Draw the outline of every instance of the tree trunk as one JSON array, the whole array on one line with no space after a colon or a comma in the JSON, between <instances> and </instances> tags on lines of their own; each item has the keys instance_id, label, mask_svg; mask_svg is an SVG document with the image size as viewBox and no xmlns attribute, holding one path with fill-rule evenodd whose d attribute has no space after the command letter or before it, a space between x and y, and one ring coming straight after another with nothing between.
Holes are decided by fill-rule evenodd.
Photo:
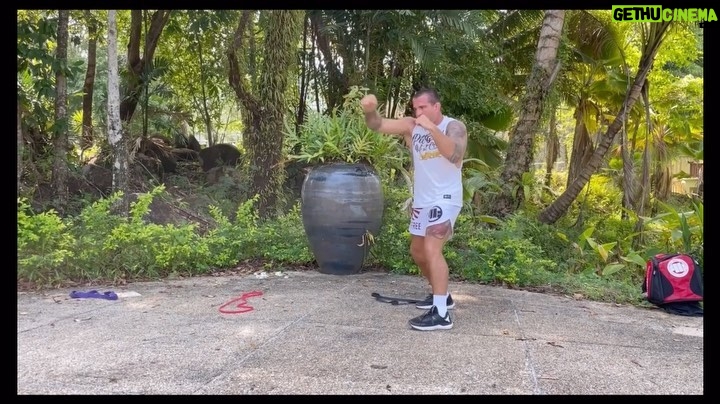
<instances>
[{"instance_id":1,"label":"tree trunk","mask_svg":"<svg viewBox=\"0 0 720 404\"><path fill-rule=\"evenodd\" d=\"M636 146L637 144L637 140L640 124L640 120L638 119L639 120L635 120L635 122L633 130L633 136L631 140L630 148L631 154L635 154L634 153L637 148Z\"/></svg>"},{"instance_id":2,"label":"tree trunk","mask_svg":"<svg viewBox=\"0 0 720 404\"><path fill-rule=\"evenodd\" d=\"M265 41L263 45L263 55L257 96L248 91L241 77L243 76L237 58L237 51L242 48L246 27L250 17L249 11L244 11L239 23L232 46L228 51L229 65L229 81L238 98L248 112L244 140L248 155L251 181L250 189L251 195L258 195L258 213L263 219L273 215L276 203L281 187L284 168L282 164L283 124L283 116L286 106L286 95L290 67L295 61L296 46L301 31L304 12L299 10L273 10L269 12L265 29Z\"/></svg>"},{"instance_id":3,"label":"tree trunk","mask_svg":"<svg viewBox=\"0 0 720 404\"><path fill-rule=\"evenodd\" d=\"M643 232L644 224L644 218L646 215L646 207L649 202L650 188L650 151L652 128L652 123L650 113L650 109L648 89L648 80L646 79L642 88L642 95L645 106L647 128L645 146L643 153L642 168L642 176L639 196L634 188L629 191L633 191L632 206L638 215L638 219L635 225L634 232L639 235L633 238L633 247L637 248L643 241L644 236Z\"/></svg>"},{"instance_id":4,"label":"tree trunk","mask_svg":"<svg viewBox=\"0 0 720 404\"><path fill-rule=\"evenodd\" d=\"M401 67L401 62L395 63L395 65L390 78L391 88L387 95L387 102L390 109L389 113L388 118L392 119L396 118L397 109L400 104L401 106L400 96L400 92L402 84L404 72L405 69ZM392 104L390 108L390 106L390 102L392 99Z\"/></svg>"},{"instance_id":5,"label":"tree trunk","mask_svg":"<svg viewBox=\"0 0 720 404\"><path fill-rule=\"evenodd\" d=\"M549 206L540 213L539 220L544 223L549 224L554 223L565 214L589 180L591 176L604 160L609 149L613 143L616 135L627 120L627 115L637 100L653 63L659 47L662 43L670 22L651 23L649 36L644 45L638 71L632 86L628 92L621 108L615 119L601 138L590 160L570 186Z\"/></svg>"},{"instance_id":6,"label":"tree trunk","mask_svg":"<svg viewBox=\"0 0 720 404\"><path fill-rule=\"evenodd\" d=\"M307 46L309 22L307 15L303 19L303 43L300 63L301 65L300 76L299 101L295 125L295 129L296 135L299 135L301 126L304 122L306 112L307 92L308 82L309 84L307 69L309 63L314 63L314 59L309 60L307 50Z\"/></svg>"},{"instance_id":7,"label":"tree trunk","mask_svg":"<svg viewBox=\"0 0 720 404\"><path fill-rule=\"evenodd\" d=\"M205 124L208 142L208 146L212 146L216 143L212 133L212 123L209 109L207 103L206 81L202 44L202 38L198 38L197 47L199 64L202 108L203 119Z\"/></svg>"},{"instance_id":8,"label":"tree trunk","mask_svg":"<svg viewBox=\"0 0 720 404\"><path fill-rule=\"evenodd\" d=\"M254 23L251 22L250 26L248 27L249 31L249 45L247 58L248 64L248 73L250 77L250 87L249 91L253 92L257 91L258 79L257 63L258 59L257 54L257 40L255 32Z\"/></svg>"},{"instance_id":9,"label":"tree trunk","mask_svg":"<svg viewBox=\"0 0 720 404\"><path fill-rule=\"evenodd\" d=\"M67 103L67 78L63 68L58 68L56 72L55 126L53 142L54 154L54 160L52 174L52 182L56 199L58 212L64 212L66 206L68 201L68 176L69 172L68 163L68 153L69 149L68 134ZM68 32L69 10L59 10L56 56L57 65L63 67L67 65L68 39Z\"/></svg>"},{"instance_id":10,"label":"tree trunk","mask_svg":"<svg viewBox=\"0 0 720 404\"><path fill-rule=\"evenodd\" d=\"M87 66L83 90L83 98L82 131L82 135L80 140L81 156L82 159L82 153L93 145L94 139L92 121L92 108L96 67L97 29L97 22L92 15L90 10L85 10L85 17L88 30L87 61Z\"/></svg>"},{"instance_id":11,"label":"tree trunk","mask_svg":"<svg viewBox=\"0 0 720 404\"><path fill-rule=\"evenodd\" d=\"M22 115L20 101L18 97L17 104L17 191L18 197L20 196L21 186L22 181L23 161L23 136L21 120L22 119Z\"/></svg>"},{"instance_id":12,"label":"tree trunk","mask_svg":"<svg viewBox=\"0 0 720 404\"><path fill-rule=\"evenodd\" d=\"M545 161L546 165L545 186L549 187L551 184L552 174L554 165L557 160L560 146L559 140L557 134L557 107L554 107L551 114L550 118L548 136L546 142L546 157Z\"/></svg>"},{"instance_id":13,"label":"tree trunk","mask_svg":"<svg viewBox=\"0 0 720 404\"><path fill-rule=\"evenodd\" d=\"M141 92L146 84L141 81L141 75L145 68L145 64L151 64L158 44L159 38L170 16L172 10L158 10L153 14L148 34L145 39L144 53L145 57L140 57L140 46L142 26L142 14L143 10L131 10L131 25L127 56L128 68L128 75L127 92L120 105L120 116L123 122L130 122L139 101Z\"/></svg>"},{"instance_id":14,"label":"tree trunk","mask_svg":"<svg viewBox=\"0 0 720 404\"><path fill-rule=\"evenodd\" d=\"M627 134L627 125L623 125L621 132L621 140L620 142L623 165L623 183L622 181L623 195L622 204L625 209L621 214L622 219L627 219L628 215L627 210L633 210L636 206L636 187L634 171L634 159L630 147L630 143Z\"/></svg>"},{"instance_id":15,"label":"tree trunk","mask_svg":"<svg viewBox=\"0 0 720 404\"><path fill-rule=\"evenodd\" d=\"M284 170L282 163L283 123L290 68L295 61L297 43L301 30L304 12L299 10L273 10L269 17L268 26L265 33L264 53L258 93L263 113L258 122L259 124L247 139L249 160L252 168L251 175L251 192L259 195L258 213L262 217L272 216L282 186Z\"/></svg>"},{"instance_id":16,"label":"tree trunk","mask_svg":"<svg viewBox=\"0 0 720 404\"><path fill-rule=\"evenodd\" d=\"M313 75L313 84L315 99L316 108L316 112L320 113L320 103L319 80L320 76L317 65L315 61L317 57L316 42L316 37L314 31L311 31L311 55Z\"/></svg>"},{"instance_id":17,"label":"tree trunk","mask_svg":"<svg viewBox=\"0 0 720 404\"><path fill-rule=\"evenodd\" d=\"M337 106L342 105L344 95L348 93L349 87L347 76L342 72L334 61L329 39L324 32L324 23L319 11L311 16L312 24L316 39L317 46L321 53L325 62L325 66L328 76L327 97L326 101L328 110L332 110Z\"/></svg>"},{"instance_id":18,"label":"tree trunk","mask_svg":"<svg viewBox=\"0 0 720 404\"><path fill-rule=\"evenodd\" d=\"M128 185L129 156L120 113L120 105L119 82L117 48L116 15L116 10L108 10L108 103L107 107L108 141L112 151L114 159L112 170L112 186L113 192L123 192L119 204L115 208L117 213L125 217L129 214Z\"/></svg>"},{"instance_id":19,"label":"tree trunk","mask_svg":"<svg viewBox=\"0 0 720 404\"><path fill-rule=\"evenodd\" d=\"M568 168L567 187L572 183L582 169L587 163L591 157L594 149L592 140L589 135L587 127L585 123L587 108L586 109L587 100L582 97L579 101L574 114L576 121L572 146Z\"/></svg>"},{"instance_id":20,"label":"tree trunk","mask_svg":"<svg viewBox=\"0 0 720 404\"><path fill-rule=\"evenodd\" d=\"M522 200L523 192L515 192L516 187L521 183L523 173L529 171L533 156L533 146L534 138L544 106L545 99L559 68L557 53L561 37L565 12L561 10L547 10L545 14L538 44L535 61L527 83L527 89L522 104L522 108L518 122L511 132L509 145L501 178L501 191L491 209L492 213L499 217L505 217L514 211Z\"/></svg>"}]
</instances>

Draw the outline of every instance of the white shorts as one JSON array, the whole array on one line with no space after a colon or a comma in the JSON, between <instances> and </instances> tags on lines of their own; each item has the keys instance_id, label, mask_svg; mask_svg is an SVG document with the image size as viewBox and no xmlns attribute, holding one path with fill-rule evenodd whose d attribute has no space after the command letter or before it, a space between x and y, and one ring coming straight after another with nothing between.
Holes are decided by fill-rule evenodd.
<instances>
[{"instance_id":1,"label":"white shorts","mask_svg":"<svg viewBox=\"0 0 720 404\"><path fill-rule=\"evenodd\" d=\"M411 207L411 220L409 228L409 232L413 235L420 236L426 236L426 232L428 227L450 220L451 224L451 228L454 227L455 222L461 210L460 206L451 205L442 203L438 203L427 207Z\"/></svg>"}]
</instances>

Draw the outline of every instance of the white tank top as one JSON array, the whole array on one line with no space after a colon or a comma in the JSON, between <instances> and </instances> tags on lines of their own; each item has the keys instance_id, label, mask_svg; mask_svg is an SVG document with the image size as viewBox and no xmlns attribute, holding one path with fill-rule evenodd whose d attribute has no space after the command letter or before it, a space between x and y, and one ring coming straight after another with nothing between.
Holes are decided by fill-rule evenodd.
<instances>
[{"instance_id":1,"label":"white tank top","mask_svg":"<svg viewBox=\"0 0 720 404\"><path fill-rule=\"evenodd\" d=\"M416 124L412 133L412 147L414 179L413 184L414 193L413 200L413 207L427 207L440 203L462 207L462 197L463 191L461 169L441 155L429 131ZM438 127L445 134L447 125L456 119L444 116Z\"/></svg>"}]
</instances>

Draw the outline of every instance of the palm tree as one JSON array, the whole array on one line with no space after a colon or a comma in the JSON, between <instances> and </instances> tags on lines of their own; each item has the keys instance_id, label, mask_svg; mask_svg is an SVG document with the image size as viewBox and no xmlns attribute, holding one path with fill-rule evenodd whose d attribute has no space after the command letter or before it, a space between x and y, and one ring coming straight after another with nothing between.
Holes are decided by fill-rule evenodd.
<instances>
[{"instance_id":1,"label":"palm tree","mask_svg":"<svg viewBox=\"0 0 720 404\"><path fill-rule=\"evenodd\" d=\"M562 85L566 103L575 106L575 127L573 143L568 170L567 185L571 183L592 155L594 145L591 136L596 134L598 129L603 123L606 105L613 103L617 88L625 90L627 82L620 70L623 66L623 56L618 35L611 22L601 20L590 12L578 12L571 15L568 20L568 38L571 48L572 56L565 73Z\"/></svg>"},{"instance_id":2,"label":"palm tree","mask_svg":"<svg viewBox=\"0 0 720 404\"><path fill-rule=\"evenodd\" d=\"M547 10L540 31L540 36L537 46L536 59L527 83L527 89L522 102L522 107L519 119L510 134L510 142L503 171L500 177L502 190L496 199L492 211L494 216L505 216L515 210L517 201L522 198L522 193L515 193L515 185L521 182L522 174L528 171L532 161L533 143L545 103L545 99L560 67L557 58L558 49L560 45L565 16L565 10Z\"/></svg>"},{"instance_id":3,"label":"palm tree","mask_svg":"<svg viewBox=\"0 0 720 404\"><path fill-rule=\"evenodd\" d=\"M626 94L625 100L616 115L614 120L607 130L601 137L597 147L588 162L578 174L575 179L555 201L540 213L539 220L544 223L553 223L566 213L568 208L577 197L595 171L605 159L607 153L614 141L617 134L626 123L629 112L639 97L647 76L652 67L659 48L662 44L671 22L652 23L642 24L643 28L647 34L644 38L638 70L632 85Z\"/></svg>"}]
</instances>

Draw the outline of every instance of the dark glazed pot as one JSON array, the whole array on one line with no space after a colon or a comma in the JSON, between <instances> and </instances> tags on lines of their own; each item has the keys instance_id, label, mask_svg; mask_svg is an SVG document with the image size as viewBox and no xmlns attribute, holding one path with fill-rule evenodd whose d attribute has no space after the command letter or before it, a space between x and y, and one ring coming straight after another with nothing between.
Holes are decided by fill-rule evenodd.
<instances>
[{"instance_id":1,"label":"dark glazed pot","mask_svg":"<svg viewBox=\"0 0 720 404\"><path fill-rule=\"evenodd\" d=\"M358 273L363 265L369 246L365 236L368 230L374 237L378 233L382 220L384 200L380 178L371 166L363 164L334 163L313 168L304 180L301 193L302 204L301 209L304 228L312 251L318 264L320 273L343 275Z\"/></svg>"}]
</instances>

